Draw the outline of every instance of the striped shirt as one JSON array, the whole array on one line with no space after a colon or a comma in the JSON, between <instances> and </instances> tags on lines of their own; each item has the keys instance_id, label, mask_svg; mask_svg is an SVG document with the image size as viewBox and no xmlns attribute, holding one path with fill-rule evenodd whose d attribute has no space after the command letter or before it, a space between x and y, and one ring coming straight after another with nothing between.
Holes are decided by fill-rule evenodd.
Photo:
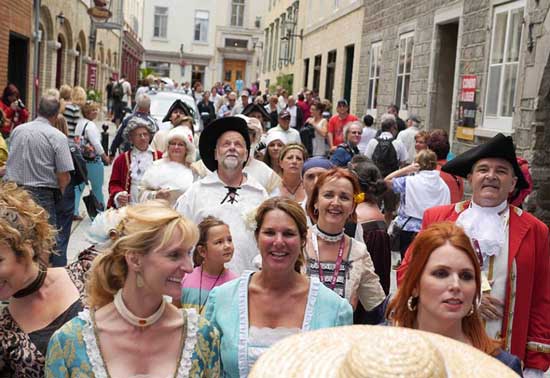
<instances>
[{"instance_id":1,"label":"striped shirt","mask_svg":"<svg viewBox=\"0 0 550 378\"><path fill-rule=\"evenodd\" d=\"M33 121L19 126L15 128L10 139L9 152L5 180L13 181L20 185L49 188L58 188L58 183L56 173L68 172L74 170L72 159L67 138L64 134L51 125L46 118L39 117Z\"/></svg>"},{"instance_id":2,"label":"striped shirt","mask_svg":"<svg viewBox=\"0 0 550 378\"><path fill-rule=\"evenodd\" d=\"M67 122L68 130L68 137L72 139L75 135L75 129L78 122L81 117L80 107L73 103L67 103L63 115Z\"/></svg>"}]
</instances>

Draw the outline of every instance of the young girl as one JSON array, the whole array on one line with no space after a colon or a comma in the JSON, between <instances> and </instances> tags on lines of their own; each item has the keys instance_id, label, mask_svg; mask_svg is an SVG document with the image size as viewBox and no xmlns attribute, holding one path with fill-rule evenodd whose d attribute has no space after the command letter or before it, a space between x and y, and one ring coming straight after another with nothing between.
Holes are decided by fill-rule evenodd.
<instances>
[{"instance_id":1,"label":"young girl","mask_svg":"<svg viewBox=\"0 0 550 378\"><path fill-rule=\"evenodd\" d=\"M225 268L224 264L230 261L234 252L234 247L229 227L226 223L212 216L208 216L198 225L200 236L194 252L193 258L195 267L191 274L186 275L182 283L182 290L181 303L183 308L194 308L202 315L206 306L208 295L213 288L221 285L237 277L236 274Z\"/></svg>"}]
</instances>

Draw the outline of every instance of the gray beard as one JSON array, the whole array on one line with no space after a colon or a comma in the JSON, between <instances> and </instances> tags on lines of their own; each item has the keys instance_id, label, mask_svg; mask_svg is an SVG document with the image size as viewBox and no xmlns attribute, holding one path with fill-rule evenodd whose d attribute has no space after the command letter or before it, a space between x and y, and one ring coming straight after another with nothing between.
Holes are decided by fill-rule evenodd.
<instances>
[{"instance_id":1,"label":"gray beard","mask_svg":"<svg viewBox=\"0 0 550 378\"><path fill-rule=\"evenodd\" d=\"M241 161L237 158L229 157L231 158L226 158L222 160L222 165L225 169L230 170L234 170L240 167L242 167L242 161Z\"/></svg>"}]
</instances>

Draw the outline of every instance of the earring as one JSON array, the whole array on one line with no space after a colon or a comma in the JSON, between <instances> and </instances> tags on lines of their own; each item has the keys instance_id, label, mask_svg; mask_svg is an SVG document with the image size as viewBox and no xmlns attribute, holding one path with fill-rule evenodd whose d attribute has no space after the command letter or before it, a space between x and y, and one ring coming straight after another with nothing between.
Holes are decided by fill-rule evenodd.
<instances>
[{"instance_id":1,"label":"earring","mask_svg":"<svg viewBox=\"0 0 550 378\"><path fill-rule=\"evenodd\" d=\"M469 311L466 316L472 316L474 314L475 310L475 305L472 305L471 309Z\"/></svg>"},{"instance_id":2,"label":"earring","mask_svg":"<svg viewBox=\"0 0 550 378\"><path fill-rule=\"evenodd\" d=\"M413 312L415 311L417 307L415 303L413 306L413 300L417 298L418 297L413 297L412 295L408 298L407 302L407 306L409 310L409 311Z\"/></svg>"},{"instance_id":3,"label":"earring","mask_svg":"<svg viewBox=\"0 0 550 378\"><path fill-rule=\"evenodd\" d=\"M143 278L140 272L137 272L136 275L136 284L137 288L142 288L144 287L144 283Z\"/></svg>"},{"instance_id":4,"label":"earring","mask_svg":"<svg viewBox=\"0 0 550 378\"><path fill-rule=\"evenodd\" d=\"M316 217L319 213L318 208L315 207L313 213Z\"/></svg>"}]
</instances>

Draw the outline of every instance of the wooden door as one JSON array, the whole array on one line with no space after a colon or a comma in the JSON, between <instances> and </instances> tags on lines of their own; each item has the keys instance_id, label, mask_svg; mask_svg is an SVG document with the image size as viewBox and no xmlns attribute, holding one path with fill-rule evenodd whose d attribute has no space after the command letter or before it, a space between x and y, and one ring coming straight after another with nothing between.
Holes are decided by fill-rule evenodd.
<instances>
[{"instance_id":1,"label":"wooden door","mask_svg":"<svg viewBox=\"0 0 550 378\"><path fill-rule=\"evenodd\" d=\"M245 79L246 65L246 61L242 60L224 60L224 83L229 83L234 91L236 91L236 80L240 79L244 81ZM246 86L246 83L243 85Z\"/></svg>"}]
</instances>

